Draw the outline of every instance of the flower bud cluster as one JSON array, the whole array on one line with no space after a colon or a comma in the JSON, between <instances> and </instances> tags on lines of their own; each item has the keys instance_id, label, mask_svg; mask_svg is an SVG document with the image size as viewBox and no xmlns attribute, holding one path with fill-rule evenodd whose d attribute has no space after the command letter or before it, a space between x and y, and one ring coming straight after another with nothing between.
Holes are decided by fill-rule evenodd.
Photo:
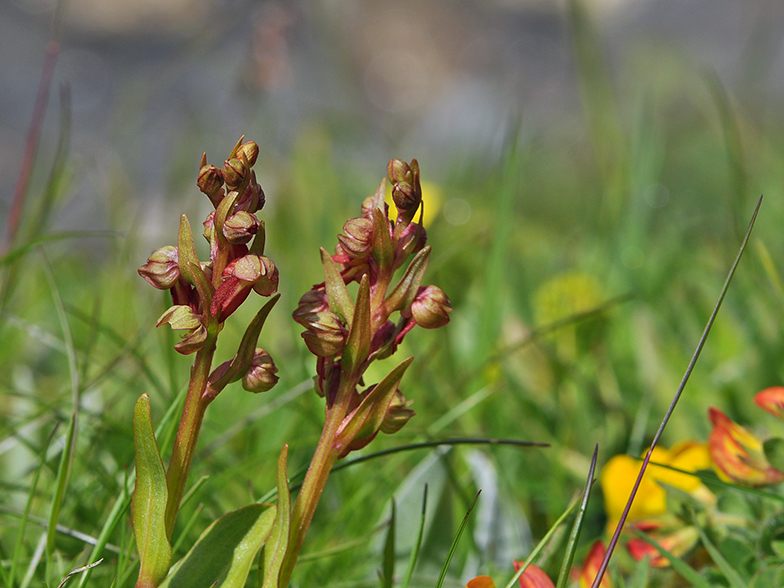
<instances>
[{"instance_id":1,"label":"flower bud cluster","mask_svg":"<svg viewBox=\"0 0 784 588\"><path fill-rule=\"evenodd\" d=\"M257 143L241 139L221 167L206 163L206 153L202 157L196 185L208 197L214 208L204 222L204 236L210 247L210 259L205 262L198 260L188 218L182 216L177 246L167 246L155 251L138 271L141 276L154 287L171 292L173 305L161 317L158 322L186 332L175 348L179 353L188 354L201 350L211 333L216 337L222 324L248 297L251 291L268 298L277 292L279 277L277 268L272 260L264 255L265 234L264 225L255 215L265 205L265 196L252 168L258 159L259 149ZM243 381L246 389L256 392L272 386L277 379L271 358L262 350L258 350Z\"/></svg>"},{"instance_id":2,"label":"flower bud cluster","mask_svg":"<svg viewBox=\"0 0 784 588\"><path fill-rule=\"evenodd\" d=\"M391 160L388 166L389 179L393 186L393 198L398 212L396 224L390 220L388 206L384 203L385 185L383 181L375 194L364 200L361 216L345 222L333 255L321 250L325 281L316 285L301 298L292 316L306 330L301 334L308 348L317 358L316 390L326 398L328 411L344 398L346 416L336 445L342 456L369 443L380 432L395 433L414 415L409 402L398 389L399 379L358 391L364 372L372 361L393 354L407 333L417 325L429 329L441 327L448 323L452 309L447 295L435 285L421 285L430 255L424 227L412 221L422 201L418 162ZM355 301L350 298L347 287L353 281L360 285ZM395 271L408 264L398 283L392 284ZM381 410L367 405L383 403Z\"/></svg>"}]
</instances>

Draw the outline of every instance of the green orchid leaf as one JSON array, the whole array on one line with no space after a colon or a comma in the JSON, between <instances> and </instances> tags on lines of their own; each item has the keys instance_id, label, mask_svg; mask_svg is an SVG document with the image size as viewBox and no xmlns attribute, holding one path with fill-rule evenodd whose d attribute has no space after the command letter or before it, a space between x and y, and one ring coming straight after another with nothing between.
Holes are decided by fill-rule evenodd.
<instances>
[{"instance_id":1,"label":"green orchid leaf","mask_svg":"<svg viewBox=\"0 0 784 588\"><path fill-rule=\"evenodd\" d=\"M325 284L329 306L331 311L337 315L345 324L351 324L353 320L354 310L354 306L345 283L336 264L329 253L321 247L320 252L322 265L325 278Z\"/></svg>"},{"instance_id":2,"label":"green orchid leaf","mask_svg":"<svg viewBox=\"0 0 784 588\"><path fill-rule=\"evenodd\" d=\"M415 358L409 357L395 368L367 394L358 407L345 418L337 434L334 446L341 453L354 439L362 439L374 434L379 430L383 421L388 407L396 390L405 372Z\"/></svg>"},{"instance_id":3,"label":"green orchid leaf","mask_svg":"<svg viewBox=\"0 0 784 588\"><path fill-rule=\"evenodd\" d=\"M369 277L364 275L360 284L353 318L341 361L341 370L353 376L357 374L363 364L370 354L371 338L371 318Z\"/></svg>"},{"instance_id":4,"label":"green orchid leaf","mask_svg":"<svg viewBox=\"0 0 784 588\"><path fill-rule=\"evenodd\" d=\"M394 259L394 248L391 237L389 227L389 220L383 211L379 208L373 208L373 239L371 253L372 257L378 264L382 268L390 267Z\"/></svg>"},{"instance_id":5,"label":"green orchid leaf","mask_svg":"<svg viewBox=\"0 0 784 588\"><path fill-rule=\"evenodd\" d=\"M271 531L269 539L264 548L263 566L264 574L264 582L262 588L279 588L280 572L288 546L290 534L291 510L290 495L287 474L287 461L288 445L284 445L279 456L277 478L277 491L278 497L276 518Z\"/></svg>"},{"instance_id":6,"label":"green orchid leaf","mask_svg":"<svg viewBox=\"0 0 784 588\"><path fill-rule=\"evenodd\" d=\"M188 553L174 568L162 584L160 588L211 588L215 586L222 588L243 588L256 555L269 536L276 516L276 507L257 504L251 504L226 514L218 519L206 529Z\"/></svg>"},{"instance_id":7,"label":"green orchid leaf","mask_svg":"<svg viewBox=\"0 0 784 588\"><path fill-rule=\"evenodd\" d=\"M384 303L387 313L391 314L393 312L407 307L412 303L422 282L432 248L429 245L420 250L410 263L401 279L387 298Z\"/></svg>"},{"instance_id":8,"label":"green orchid leaf","mask_svg":"<svg viewBox=\"0 0 784 588\"><path fill-rule=\"evenodd\" d=\"M132 505L132 522L140 563L140 569L137 588L153 588L158 586L168 573L172 559L172 549L166 534L165 516L168 493L166 477L152 425L149 395L143 394L137 401L134 411L134 441L136 453L136 480Z\"/></svg>"},{"instance_id":9,"label":"green orchid leaf","mask_svg":"<svg viewBox=\"0 0 784 588\"><path fill-rule=\"evenodd\" d=\"M181 275L192 285L196 285L197 279L194 273L194 267L200 268L200 263L197 254L190 224L187 217L184 213L181 217L178 238L178 263Z\"/></svg>"}]
</instances>

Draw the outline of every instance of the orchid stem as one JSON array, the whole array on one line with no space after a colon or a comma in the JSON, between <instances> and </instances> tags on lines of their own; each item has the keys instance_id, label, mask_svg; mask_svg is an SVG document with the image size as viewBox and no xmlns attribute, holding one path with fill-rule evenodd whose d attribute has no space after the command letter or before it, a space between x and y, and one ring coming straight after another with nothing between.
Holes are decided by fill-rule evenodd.
<instances>
[{"instance_id":1,"label":"orchid stem","mask_svg":"<svg viewBox=\"0 0 784 588\"><path fill-rule=\"evenodd\" d=\"M187 480L205 411L209 403L202 398L206 388L216 346L216 336L208 336L204 346L197 353L191 375L188 392L185 401L167 475L168 497L165 520L167 538L171 538Z\"/></svg>"}]
</instances>

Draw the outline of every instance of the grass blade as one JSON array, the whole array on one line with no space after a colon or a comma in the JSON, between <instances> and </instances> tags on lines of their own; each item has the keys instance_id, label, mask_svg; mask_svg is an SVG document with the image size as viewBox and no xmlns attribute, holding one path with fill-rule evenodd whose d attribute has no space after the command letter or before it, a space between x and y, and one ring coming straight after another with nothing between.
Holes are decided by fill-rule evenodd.
<instances>
[{"instance_id":1,"label":"grass blade","mask_svg":"<svg viewBox=\"0 0 784 588\"><path fill-rule=\"evenodd\" d=\"M40 476L41 471L45 463L48 449L55 434L59 426L58 422L46 442L40 451L41 459L34 473L33 478L27 500L18 529L16 542L14 548L9 575L6 584L13 587L16 574L17 565L19 560L27 522L29 518L33 500Z\"/></svg>"},{"instance_id":2,"label":"grass blade","mask_svg":"<svg viewBox=\"0 0 784 588\"><path fill-rule=\"evenodd\" d=\"M457 547L460 538L467 524L469 516L475 505L481 492L481 489L475 496L464 517L453 541L441 571L435 588L442 588L448 569Z\"/></svg>"},{"instance_id":3,"label":"grass blade","mask_svg":"<svg viewBox=\"0 0 784 588\"><path fill-rule=\"evenodd\" d=\"M401 588L408 588L412 577L423 541L426 518L427 499L428 487L425 483L423 496L421 520L416 543L412 551L407 570Z\"/></svg>"},{"instance_id":4,"label":"grass blade","mask_svg":"<svg viewBox=\"0 0 784 588\"><path fill-rule=\"evenodd\" d=\"M516 583L528 567L544 548L554 535L560 526L577 506L580 503L575 499L555 522L550 529L532 551L527 559L504 588L513 588Z\"/></svg>"},{"instance_id":5,"label":"grass blade","mask_svg":"<svg viewBox=\"0 0 784 588\"><path fill-rule=\"evenodd\" d=\"M732 588L747 588L747 584L741 577L731 564L727 561L716 546L710 541L701 525L699 523L696 516L692 516L693 523L698 532L701 542L708 552L714 562L724 575Z\"/></svg>"},{"instance_id":6,"label":"grass blade","mask_svg":"<svg viewBox=\"0 0 784 588\"><path fill-rule=\"evenodd\" d=\"M393 588L393 584L395 563L395 540L396 510L394 498L391 503L391 511L389 525L384 547L383 558L383 564L381 578L381 584L382 588Z\"/></svg>"},{"instance_id":7,"label":"grass blade","mask_svg":"<svg viewBox=\"0 0 784 588\"><path fill-rule=\"evenodd\" d=\"M739 250L726 278L720 294L680 384L668 409L665 414L642 464L641 468L621 517L608 546L606 554L591 588L598 588L617 543L648 464L653 450L656 446L682 394L686 384L697 362L720 308L749 239L762 202L762 195L755 208Z\"/></svg>"},{"instance_id":8,"label":"grass blade","mask_svg":"<svg viewBox=\"0 0 784 588\"><path fill-rule=\"evenodd\" d=\"M565 588L567 582L569 578L569 572L574 558L588 503L594 479L594 476L598 453L598 443L595 447L583 493L583 497L567 544L566 555L563 561L556 586L559 588Z\"/></svg>"}]
</instances>

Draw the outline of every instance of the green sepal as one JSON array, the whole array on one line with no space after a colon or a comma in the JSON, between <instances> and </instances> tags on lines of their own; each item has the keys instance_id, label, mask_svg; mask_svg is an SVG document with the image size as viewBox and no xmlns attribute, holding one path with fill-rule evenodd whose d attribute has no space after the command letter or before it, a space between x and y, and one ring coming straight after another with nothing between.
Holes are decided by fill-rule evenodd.
<instances>
[{"instance_id":1,"label":"green sepal","mask_svg":"<svg viewBox=\"0 0 784 588\"><path fill-rule=\"evenodd\" d=\"M383 303L387 316L393 312L407 307L412 303L422 282L428 263L431 251L431 246L427 246L420 250L410 263L401 279Z\"/></svg>"},{"instance_id":2,"label":"green sepal","mask_svg":"<svg viewBox=\"0 0 784 588\"><path fill-rule=\"evenodd\" d=\"M291 515L290 493L287 475L287 463L288 445L284 445L279 456L277 475L277 514L269 538L265 544L263 554L263 574L264 580L262 588L279 588L280 573L289 543Z\"/></svg>"},{"instance_id":3,"label":"green sepal","mask_svg":"<svg viewBox=\"0 0 784 588\"><path fill-rule=\"evenodd\" d=\"M233 210L235 205L241 194L239 191L230 191L233 196L229 197L227 196L222 199L215 211L213 222L215 237L219 243L224 247L228 247L229 243L223 233L223 228L226 220Z\"/></svg>"},{"instance_id":4,"label":"green sepal","mask_svg":"<svg viewBox=\"0 0 784 588\"><path fill-rule=\"evenodd\" d=\"M189 270L194 279L193 285L194 285L199 295L203 308L210 308L215 289L206 276L201 268L200 264L197 261L197 264L189 264Z\"/></svg>"},{"instance_id":5,"label":"green sepal","mask_svg":"<svg viewBox=\"0 0 784 588\"><path fill-rule=\"evenodd\" d=\"M330 310L334 313L346 324L350 324L353 322L354 306L345 283L336 264L329 253L321 247L320 251L321 259L325 280L325 286Z\"/></svg>"},{"instance_id":6,"label":"green sepal","mask_svg":"<svg viewBox=\"0 0 784 588\"><path fill-rule=\"evenodd\" d=\"M261 256L265 255L264 254L266 239L266 234L265 221L261 220L259 223L259 229L249 249L249 253L255 254Z\"/></svg>"},{"instance_id":7,"label":"green sepal","mask_svg":"<svg viewBox=\"0 0 784 588\"><path fill-rule=\"evenodd\" d=\"M364 274L359 286L356 303L348 336L343 352L341 363L341 368L344 373L350 373L352 377L358 374L361 366L369 356L371 344L371 322L370 299L370 289L368 276Z\"/></svg>"},{"instance_id":8,"label":"green sepal","mask_svg":"<svg viewBox=\"0 0 784 588\"><path fill-rule=\"evenodd\" d=\"M133 420L136 468L136 480L132 504L132 522L140 563L140 569L136 588L156 588L168 573L172 559L172 549L166 534L165 516L168 497L166 475L153 429L151 418L150 401L148 394L143 394L136 403Z\"/></svg>"},{"instance_id":9,"label":"green sepal","mask_svg":"<svg viewBox=\"0 0 784 588\"><path fill-rule=\"evenodd\" d=\"M392 398L400 383L404 374L414 358L409 357L396 367L366 395L358 407L343 420L336 436L334 444L334 448L340 453L355 439L363 439L376 433L380 428Z\"/></svg>"},{"instance_id":10,"label":"green sepal","mask_svg":"<svg viewBox=\"0 0 784 588\"><path fill-rule=\"evenodd\" d=\"M225 386L242 378L250 368L254 355L260 333L269 314L276 303L280 298L280 294L276 294L264 305L252 320L245 332L239 346L238 351L225 374L217 381L211 384L212 388L218 391L222 390Z\"/></svg>"},{"instance_id":11,"label":"green sepal","mask_svg":"<svg viewBox=\"0 0 784 588\"><path fill-rule=\"evenodd\" d=\"M257 553L269 536L276 516L276 507L259 504L251 504L229 513L218 519L207 528L184 558L178 562L160 588L211 588L215 586L222 588L243 588Z\"/></svg>"},{"instance_id":12,"label":"green sepal","mask_svg":"<svg viewBox=\"0 0 784 588\"><path fill-rule=\"evenodd\" d=\"M384 268L391 267L394 259L394 248L389 229L389 221L387 217L380 208L372 208L373 219L373 239L371 253L373 259L377 262L379 267Z\"/></svg>"},{"instance_id":13,"label":"green sepal","mask_svg":"<svg viewBox=\"0 0 784 588\"><path fill-rule=\"evenodd\" d=\"M228 159L236 158L235 157L239 148L243 143L244 141L245 135L242 135L230 153Z\"/></svg>"},{"instance_id":14,"label":"green sepal","mask_svg":"<svg viewBox=\"0 0 784 588\"><path fill-rule=\"evenodd\" d=\"M200 268L200 264L196 250L193 238L190 224L186 215L184 213L181 218L178 236L178 262L180 273L186 281L195 286L198 281L194 273L194 267Z\"/></svg>"}]
</instances>

